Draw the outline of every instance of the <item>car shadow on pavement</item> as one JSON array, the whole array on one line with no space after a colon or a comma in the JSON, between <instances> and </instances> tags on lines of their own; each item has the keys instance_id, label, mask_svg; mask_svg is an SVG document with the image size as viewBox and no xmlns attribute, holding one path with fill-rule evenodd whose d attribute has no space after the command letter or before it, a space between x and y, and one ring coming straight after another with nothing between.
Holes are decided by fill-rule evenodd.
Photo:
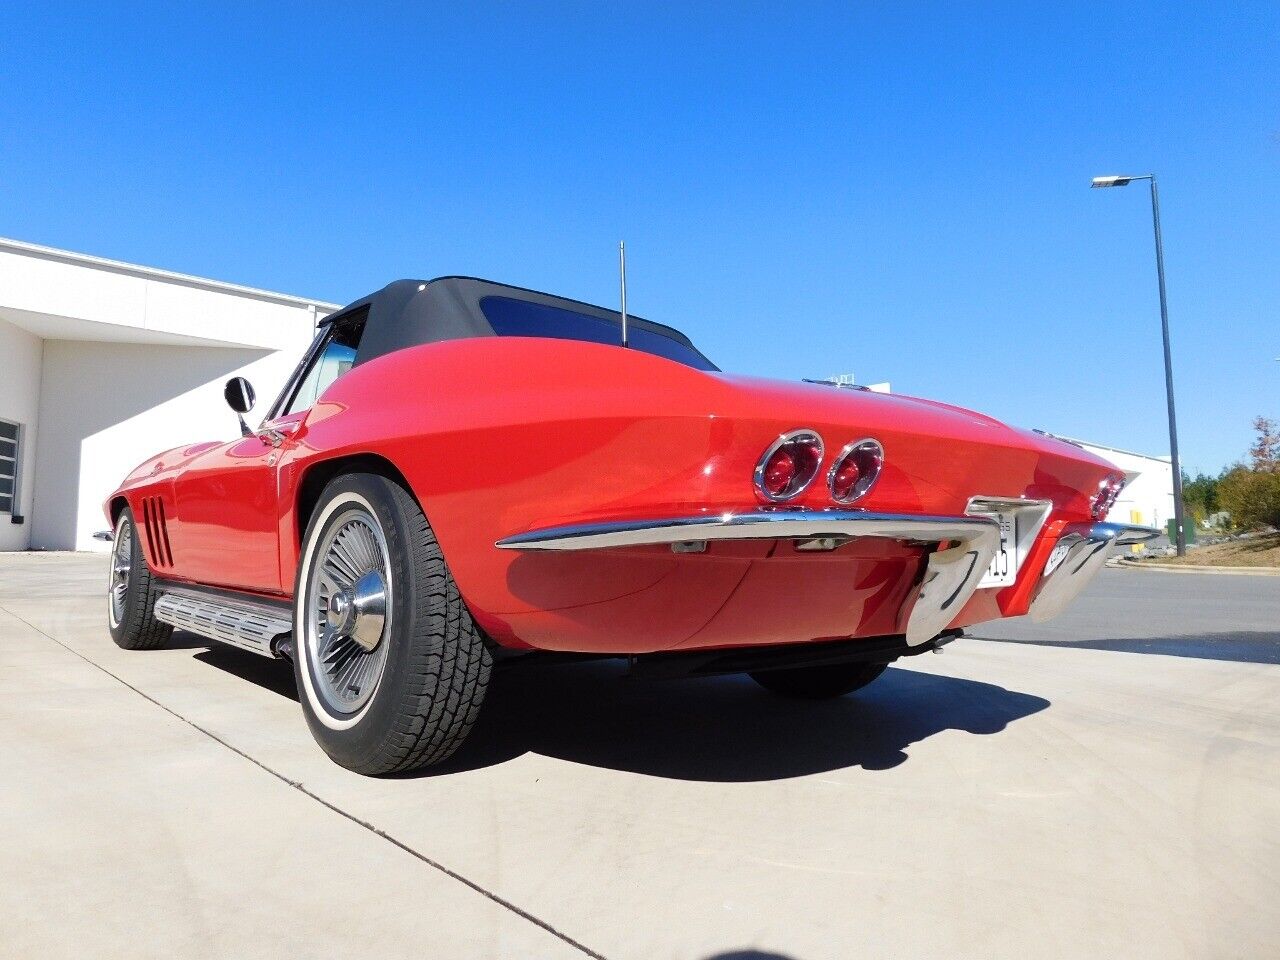
<instances>
[{"instance_id":1,"label":"car shadow on pavement","mask_svg":"<svg viewBox=\"0 0 1280 960\"><path fill-rule=\"evenodd\" d=\"M260 655L213 642L205 642L203 650L194 654L195 659L295 701L299 699L294 675L291 664L286 660L269 659Z\"/></svg>"},{"instance_id":2,"label":"car shadow on pavement","mask_svg":"<svg viewBox=\"0 0 1280 960\"><path fill-rule=\"evenodd\" d=\"M665 681L627 679L622 665L606 662L520 668L496 673L478 723L459 753L443 764L408 776L433 776L494 765L530 752L594 766L680 780L718 782L775 780L859 766L867 770L887 770L906 761L909 746L949 729L978 734L998 734L1010 723L1049 707L1049 700L982 682L892 668L867 688L846 697L820 702L787 700L768 693L744 676Z\"/></svg>"},{"instance_id":3,"label":"car shadow on pavement","mask_svg":"<svg viewBox=\"0 0 1280 960\"><path fill-rule=\"evenodd\" d=\"M215 641L201 637L200 635L181 630L175 630L163 646L166 650L203 649L208 649L222 646Z\"/></svg>"},{"instance_id":4,"label":"car shadow on pavement","mask_svg":"<svg viewBox=\"0 0 1280 960\"><path fill-rule=\"evenodd\" d=\"M997 734L1010 723L1049 707L1049 700L988 683L891 667L865 690L829 701L792 701L769 693L744 676L662 681L629 679L621 662L605 661L574 664L517 666L494 673L480 718L458 754L441 765L401 775L407 777L437 776L496 765L530 752L595 766L687 781L734 782L777 780L858 766L866 770L888 770L907 761L909 746L951 729L978 735ZM194 654L194 659L295 701L299 698L291 665L216 643Z\"/></svg>"},{"instance_id":5,"label":"car shadow on pavement","mask_svg":"<svg viewBox=\"0 0 1280 960\"><path fill-rule=\"evenodd\" d=\"M1043 640L985 637L971 637L984 642L1019 644L1059 648L1085 649L1129 653L1150 654L1247 663L1280 664L1280 632L1266 631L1238 631L1228 632L1154 637L1074 640Z\"/></svg>"}]
</instances>

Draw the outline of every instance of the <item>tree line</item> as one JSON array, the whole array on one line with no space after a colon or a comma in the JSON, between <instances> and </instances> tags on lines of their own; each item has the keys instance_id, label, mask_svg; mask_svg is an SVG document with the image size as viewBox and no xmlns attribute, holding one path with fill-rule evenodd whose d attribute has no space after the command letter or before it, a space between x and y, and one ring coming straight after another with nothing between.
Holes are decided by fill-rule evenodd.
<instances>
[{"instance_id":1,"label":"tree line","mask_svg":"<svg viewBox=\"0 0 1280 960\"><path fill-rule=\"evenodd\" d=\"M1252 423L1256 436L1248 454L1248 460L1225 468L1216 477L1200 473L1195 478L1183 474L1183 501L1187 514L1201 523L1214 514L1224 511L1230 514L1232 527L1250 529L1268 526L1280 529L1280 423L1259 415Z\"/></svg>"}]
</instances>

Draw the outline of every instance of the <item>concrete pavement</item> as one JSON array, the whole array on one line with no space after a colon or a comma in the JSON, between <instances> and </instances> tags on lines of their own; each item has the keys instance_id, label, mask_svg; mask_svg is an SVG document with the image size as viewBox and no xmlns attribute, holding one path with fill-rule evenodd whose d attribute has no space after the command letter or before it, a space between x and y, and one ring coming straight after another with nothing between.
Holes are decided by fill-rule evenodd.
<instances>
[{"instance_id":1,"label":"concrete pavement","mask_svg":"<svg viewBox=\"0 0 1280 960\"><path fill-rule=\"evenodd\" d=\"M1280 664L1280 580L1108 571L1064 619L1042 627L1019 621L981 628L940 655L905 661L859 695L805 706L772 699L744 678L638 684L608 665L532 669L500 675L472 741L446 768L403 779L368 780L336 768L310 740L285 665L179 635L168 650L131 654L113 647L104 625L105 558L85 555L0 555L0 765L0 957L550 957L596 955L614 958L794 957L1270 957L1280 942Z\"/></svg>"}]
</instances>

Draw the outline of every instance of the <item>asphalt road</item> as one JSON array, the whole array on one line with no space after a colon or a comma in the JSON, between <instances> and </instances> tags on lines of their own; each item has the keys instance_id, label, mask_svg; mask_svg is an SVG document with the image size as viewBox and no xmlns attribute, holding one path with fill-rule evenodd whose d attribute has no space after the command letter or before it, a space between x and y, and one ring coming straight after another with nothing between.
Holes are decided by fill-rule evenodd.
<instances>
[{"instance_id":1,"label":"asphalt road","mask_svg":"<svg viewBox=\"0 0 1280 960\"><path fill-rule=\"evenodd\" d=\"M906 660L860 694L815 706L776 701L742 678L645 684L623 679L612 665L533 669L501 675L471 743L444 769L402 779L368 780L335 768L309 739L286 666L179 634L168 650L131 654L113 647L104 625L104 557L0 554L0 957L173 957L655 958L1276 957L1280 933L1280 578L1109 571L1057 623L985 625L938 655Z\"/></svg>"}]
</instances>

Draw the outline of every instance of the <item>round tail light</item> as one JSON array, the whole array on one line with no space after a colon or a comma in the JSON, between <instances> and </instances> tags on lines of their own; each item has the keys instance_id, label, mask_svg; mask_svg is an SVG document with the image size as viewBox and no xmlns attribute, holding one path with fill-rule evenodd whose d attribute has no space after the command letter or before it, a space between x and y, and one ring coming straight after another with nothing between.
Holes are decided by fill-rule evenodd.
<instances>
[{"instance_id":1,"label":"round tail light","mask_svg":"<svg viewBox=\"0 0 1280 960\"><path fill-rule=\"evenodd\" d=\"M1091 501L1091 515L1094 520L1104 520L1118 498L1125 485L1125 477L1120 474L1110 474L1101 481L1098 489Z\"/></svg>"},{"instance_id":2,"label":"round tail light","mask_svg":"<svg viewBox=\"0 0 1280 960\"><path fill-rule=\"evenodd\" d=\"M883 450L878 441L868 438L848 444L835 460L828 473L828 486L833 500L843 504L851 503L865 495L877 481L883 466Z\"/></svg>"},{"instance_id":3,"label":"round tail light","mask_svg":"<svg viewBox=\"0 0 1280 960\"><path fill-rule=\"evenodd\" d=\"M757 464L754 474L754 483L758 496L768 502L780 502L792 499L804 491L816 476L823 457L823 442L816 432L807 429L793 431L782 435L764 452Z\"/></svg>"}]
</instances>

